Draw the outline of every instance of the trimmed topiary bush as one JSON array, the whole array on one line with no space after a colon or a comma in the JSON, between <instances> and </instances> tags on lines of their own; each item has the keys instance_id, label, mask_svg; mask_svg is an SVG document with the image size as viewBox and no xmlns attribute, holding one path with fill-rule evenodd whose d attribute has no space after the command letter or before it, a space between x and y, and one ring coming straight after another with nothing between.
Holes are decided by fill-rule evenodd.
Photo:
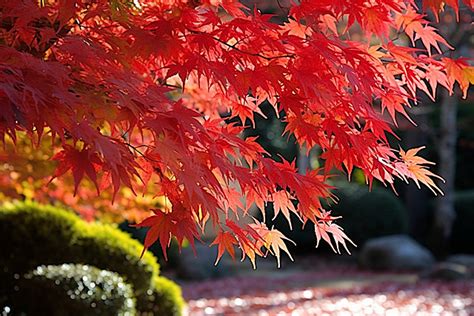
<instances>
[{"instance_id":1,"label":"trimmed topiary bush","mask_svg":"<svg viewBox=\"0 0 474 316\"><path fill-rule=\"evenodd\" d=\"M144 246L133 239L127 234L120 231L115 227L98 223L92 223L85 226L82 234L76 241L74 247L79 248L83 252L81 257L84 263L90 264L98 267L116 272L124 276L128 282L134 286L134 290L137 295L145 292L152 286L151 281L159 273L159 266L154 256L147 251L140 260L140 255Z\"/></svg>"},{"instance_id":2,"label":"trimmed topiary bush","mask_svg":"<svg viewBox=\"0 0 474 316\"><path fill-rule=\"evenodd\" d=\"M163 277L155 277L153 281L153 288L151 289L144 295L137 297L137 308L139 311L139 315L144 316L160 315L173 316L181 316L185 304L182 295L180 287L170 280Z\"/></svg>"},{"instance_id":3,"label":"trimmed topiary bush","mask_svg":"<svg viewBox=\"0 0 474 316\"><path fill-rule=\"evenodd\" d=\"M465 191L461 191L456 193L454 198L455 202L456 218L453 224L452 233L450 243L450 251L453 253L467 253L474 254L474 238L472 234L474 227L474 190L467 190Z\"/></svg>"},{"instance_id":4,"label":"trimmed topiary bush","mask_svg":"<svg viewBox=\"0 0 474 316\"><path fill-rule=\"evenodd\" d=\"M23 289L28 293L32 281L40 277L36 273L30 274L28 279L20 277L40 265L59 265L65 263L74 263L91 265L100 269L112 271L121 275L124 280L132 286L134 296L139 303L137 307L137 314L150 315L181 315L184 303L179 286L167 279L158 277L159 267L155 257L147 251L140 260L143 245L115 227L98 223L87 223L71 212L57 207L39 205L32 202L23 202L12 204L6 204L0 207L0 241L3 245L0 260L0 308L19 295L23 295ZM63 304L78 304L82 306L83 302L71 302ZM56 274L61 275L55 268L51 268ZM83 315L92 313L71 313ZM117 315L113 313L104 313L108 315ZM64 294L55 293L59 296ZM52 272L48 272L50 277Z\"/></svg>"},{"instance_id":5,"label":"trimmed topiary bush","mask_svg":"<svg viewBox=\"0 0 474 316\"><path fill-rule=\"evenodd\" d=\"M387 235L404 234L408 232L409 219L405 208L401 201L396 197L394 193L384 188L375 187L369 192L366 186L351 184L346 184L339 190L335 192L339 199L338 203L330 206L329 209L333 210L332 214L335 216L343 216L339 221L339 225L343 227L345 232L357 245L361 245L370 239Z\"/></svg>"},{"instance_id":6,"label":"trimmed topiary bush","mask_svg":"<svg viewBox=\"0 0 474 316\"><path fill-rule=\"evenodd\" d=\"M90 224L85 222L73 213L57 207L39 205L32 202L23 202L0 207L0 242L2 246L2 256L0 256L0 264L4 276L17 274L21 275L43 264L49 265L53 264L72 263L90 264L99 268L116 272L123 276L133 287L137 295L144 293L151 287L151 280L158 275L159 267L153 255L146 253L141 260L140 256L143 246L126 234L111 226L95 223Z\"/></svg>"},{"instance_id":7,"label":"trimmed topiary bush","mask_svg":"<svg viewBox=\"0 0 474 316\"><path fill-rule=\"evenodd\" d=\"M127 283L116 273L85 265L65 264L57 266L40 266L24 276L15 288L15 293L11 296L10 307L13 314L40 315L115 315L130 316L136 314L135 305L135 300L131 286Z\"/></svg>"}]
</instances>

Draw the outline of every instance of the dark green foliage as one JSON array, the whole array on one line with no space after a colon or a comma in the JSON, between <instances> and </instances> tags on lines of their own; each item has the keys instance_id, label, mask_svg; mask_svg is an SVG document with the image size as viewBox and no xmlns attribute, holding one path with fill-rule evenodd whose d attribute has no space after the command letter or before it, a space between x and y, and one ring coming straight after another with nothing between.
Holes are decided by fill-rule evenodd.
<instances>
[{"instance_id":1,"label":"dark green foliage","mask_svg":"<svg viewBox=\"0 0 474 316\"><path fill-rule=\"evenodd\" d=\"M147 252L140 261L142 245L114 227L101 224L88 224L75 215L60 208L40 205L30 202L11 204L0 207L0 242L2 246L2 256L0 256L0 266L4 275L23 274L43 264L79 263L92 265L102 269L113 271L122 275L128 282L132 284L137 295L145 292L151 287L151 281L158 273L158 265L155 258Z\"/></svg>"},{"instance_id":2,"label":"dark green foliage","mask_svg":"<svg viewBox=\"0 0 474 316\"><path fill-rule=\"evenodd\" d=\"M182 296L180 287L173 282L163 277L155 277L153 281L153 288L148 291L146 295L137 296L137 309L140 311L138 315L145 316L159 315L174 316L181 316L185 304Z\"/></svg>"},{"instance_id":3,"label":"dark green foliage","mask_svg":"<svg viewBox=\"0 0 474 316\"><path fill-rule=\"evenodd\" d=\"M20 280L10 301L10 308L14 314L39 315L125 315L130 316L135 314L135 301L131 286L122 279L118 274L108 271L85 265L64 264L59 266L39 266Z\"/></svg>"},{"instance_id":4,"label":"dark green foliage","mask_svg":"<svg viewBox=\"0 0 474 316\"><path fill-rule=\"evenodd\" d=\"M180 315L184 304L179 287L171 281L158 276L158 264L155 257L147 251L140 260L143 245L115 227L98 223L87 223L71 212L57 207L40 205L32 202L22 202L13 204L6 204L0 207L0 241L2 245L2 256L0 256L0 278L0 306L8 305L20 296L34 294L33 284L47 292L47 287L58 282L72 288L73 284L65 283L62 270L58 268L51 268L46 277L35 273L30 273L28 279L22 279L21 276L41 265L57 265L65 263L77 263L95 266L93 274L102 269L116 272L124 279L121 283L129 282L139 303L137 314L150 315ZM59 288L54 288L54 298L65 297L57 304L62 304L81 307L86 303L71 301ZM85 315L94 314L93 310L89 313L60 313L56 315ZM116 315L116 312L105 312L100 315ZM121 304L111 300L110 304L117 306ZM110 289L112 294L121 289ZM52 281L56 275L60 279ZM123 294L124 299L130 297ZM51 313L41 313L47 316ZM144 308L143 313L139 308Z\"/></svg>"},{"instance_id":5,"label":"dark green foliage","mask_svg":"<svg viewBox=\"0 0 474 316\"><path fill-rule=\"evenodd\" d=\"M462 191L455 194L455 200L456 218L453 224L452 234L450 242L450 251L453 253L469 253L474 254L474 237L473 233L474 229L474 190L465 190L467 191Z\"/></svg>"},{"instance_id":6,"label":"dark green foliage","mask_svg":"<svg viewBox=\"0 0 474 316\"><path fill-rule=\"evenodd\" d=\"M327 210L332 210L332 216L343 216L337 222L343 228L345 233L360 247L366 241L371 238L389 235L406 233L408 229L408 217L402 203L398 199L393 192L383 188L374 188L369 192L366 186L350 183L339 183L334 186L339 189L332 192L337 196L339 200L337 204L332 203L325 206ZM301 229L301 224L296 217L292 217L293 231L290 231L286 219L281 215L274 221L274 225L297 244L292 250L299 252L305 252L314 250L315 242L314 226L308 223L304 229ZM319 246L329 250L323 242Z\"/></svg>"},{"instance_id":7,"label":"dark green foliage","mask_svg":"<svg viewBox=\"0 0 474 316\"><path fill-rule=\"evenodd\" d=\"M132 284L137 295L145 292L151 287L150 280L158 274L159 267L156 260L152 254L148 252L140 259L140 255L144 246L126 234L114 227L97 223L87 225L81 237L77 239L75 247L79 248L82 253L82 262L96 266L102 269L110 270L118 273L124 276L128 282Z\"/></svg>"},{"instance_id":8,"label":"dark green foliage","mask_svg":"<svg viewBox=\"0 0 474 316\"><path fill-rule=\"evenodd\" d=\"M386 235L401 234L407 233L408 229L408 215L402 203L394 193L384 188L374 188L369 192L366 186L351 184L346 184L334 193L340 198L338 204L332 205L328 208L333 210L332 214L335 216L342 216L338 224L343 227L345 232L356 244L360 246L369 239Z\"/></svg>"}]
</instances>

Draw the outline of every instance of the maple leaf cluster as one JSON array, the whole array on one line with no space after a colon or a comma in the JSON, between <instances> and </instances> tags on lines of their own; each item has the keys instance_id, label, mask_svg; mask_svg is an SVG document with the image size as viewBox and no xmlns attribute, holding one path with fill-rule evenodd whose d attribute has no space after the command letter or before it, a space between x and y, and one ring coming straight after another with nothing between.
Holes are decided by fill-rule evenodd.
<instances>
[{"instance_id":1,"label":"maple leaf cluster","mask_svg":"<svg viewBox=\"0 0 474 316\"><path fill-rule=\"evenodd\" d=\"M412 180L439 193L426 160L416 156L418 149L396 151L390 147L388 139L399 114L408 117L406 109L417 102L417 93L421 90L433 98L439 85L453 92L456 82L465 95L474 75L468 59L450 59L442 50L451 48L411 0L303 0L284 9L286 22L274 23L273 17L245 7L236 0L191 1L183 0L139 1L111 0L0 0L0 140L4 145L2 177L4 183L11 163L11 148L29 139L34 147L43 146L46 137L53 152L45 159L55 162L52 184L80 195L85 178L100 192L110 192L110 201L122 195L124 187L138 196L140 186L150 189L153 196L164 197L164 204L138 226L149 227L145 248L158 240L165 251L174 236L180 245L187 239L192 245L208 221L217 231L218 260L226 251L233 257L237 246L254 265L256 256L275 255L279 261L280 251L288 252L284 235L260 222L240 225L237 218L248 216L253 205L262 211L267 203L273 202L275 215L281 212L287 219L293 212L303 223L314 222L316 241L325 240L337 252L351 242L320 202L333 197L327 179L334 167L350 175L355 167L362 170L369 185L375 180L391 186L395 179ZM272 160L253 137L244 138L242 132L261 112L259 106L265 101L269 102L281 120L287 123L285 133L294 135L298 144L309 149L319 145L325 163L321 169L299 174L293 162ZM445 6L443 1L429 0L426 6L437 14ZM351 41L352 30L362 33L365 40ZM448 1L448 5L458 9L457 1ZM403 37L418 48L408 48ZM392 123L383 114L388 113Z\"/></svg>"}]
</instances>

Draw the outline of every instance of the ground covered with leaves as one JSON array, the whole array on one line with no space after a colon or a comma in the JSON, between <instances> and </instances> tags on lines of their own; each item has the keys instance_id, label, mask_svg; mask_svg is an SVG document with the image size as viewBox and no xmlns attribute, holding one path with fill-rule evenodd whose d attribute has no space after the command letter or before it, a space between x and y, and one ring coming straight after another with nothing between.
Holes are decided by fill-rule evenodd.
<instances>
[{"instance_id":1,"label":"ground covered with leaves","mask_svg":"<svg viewBox=\"0 0 474 316\"><path fill-rule=\"evenodd\" d=\"M416 275L400 273L394 274L380 274L348 269L332 269L328 271L289 271L285 273L269 273L265 275L251 275L183 284L184 295L188 302L189 315L334 315L474 315L474 280L465 280L452 282L428 280L420 280Z\"/></svg>"}]
</instances>

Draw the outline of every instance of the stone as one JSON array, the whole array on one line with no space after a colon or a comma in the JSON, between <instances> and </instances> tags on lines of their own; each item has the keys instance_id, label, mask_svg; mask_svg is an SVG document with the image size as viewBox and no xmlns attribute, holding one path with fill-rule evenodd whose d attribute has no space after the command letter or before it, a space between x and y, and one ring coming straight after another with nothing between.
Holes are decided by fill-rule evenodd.
<instances>
[{"instance_id":1,"label":"stone","mask_svg":"<svg viewBox=\"0 0 474 316\"><path fill-rule=\"evenodd\" d=\"M448 257L445 261L447 262L459 264L465 266L472 272L474 272L474 255L470 254L456 254Z\"/></svg>"},{"instance_id":2,"label":"stone","mask_svg":"<svg viewBox=\"0 0 474 316\"><path fill-rule=\"evenodd\" d=\"M435 263L435 259L431 252L407 235L390 235L369 240L364 244L358 258L362 267L377 270L423 270L429 268Z\"/></svg>"},{"instance_id":3,"label":"stone","mask_svg":"<svg viewBox=\"0 0 474 316\"><path fill-rule=\"evenodd\" d=\"M447 281L467 280L471 277L471 273L467 267L463 265L449 262L442 262L427 270L420 275L421 278L428 279L433 279Z\"/></svg>"}]
</instances>

